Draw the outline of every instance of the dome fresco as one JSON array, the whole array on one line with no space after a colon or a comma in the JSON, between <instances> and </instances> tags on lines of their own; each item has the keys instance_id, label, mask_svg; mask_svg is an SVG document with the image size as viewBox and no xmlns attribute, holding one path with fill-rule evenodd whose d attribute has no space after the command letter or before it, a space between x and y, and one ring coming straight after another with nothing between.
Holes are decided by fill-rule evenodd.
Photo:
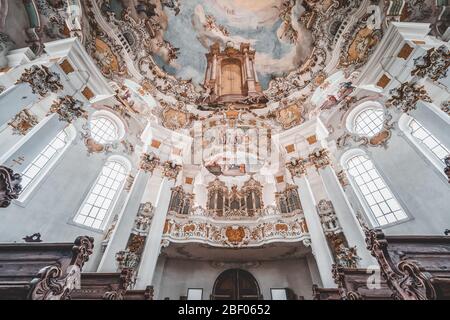
<instances>
[{"instance_id":1,"label":"dome fresco","mask_svg":"<svg viewBox=\"0 0 450 320\"><path fill-rule=\"evenodd\" d=\"M447 1L419 0L0 0L0 218L0 300L445 300L449 300L450 258L449 219L450 193L450 90L450 7ZM194 313L184 301L178 315ZM168 305L163 312L171 316L177 312Z\"/></svg>"}]
</instances>

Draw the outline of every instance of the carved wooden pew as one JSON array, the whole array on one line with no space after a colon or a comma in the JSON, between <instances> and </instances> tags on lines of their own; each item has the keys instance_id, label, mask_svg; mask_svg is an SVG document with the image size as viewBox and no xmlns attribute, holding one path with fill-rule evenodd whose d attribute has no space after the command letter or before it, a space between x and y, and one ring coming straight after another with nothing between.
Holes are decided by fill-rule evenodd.
<instances>
[{"instance_id":1,"label":"carved wooden pew","mask_svg":"<svg viewBox=\"0 0 450 320\"><path fill-rule=\"evenodd\" d=\"M20 174L15 173L10 169L4 166L0 166L0 208L6 208L10 205L13 200L18 198L22 190L21 182L22 180Z\"/></svg>"},{"instance_id":2,"label":"carved wooden pew","mask_svg":"<svg viewBox=\"0 0 450 320\"><path fill-rule=\"evenodd\" d=\"M332 273L336 283L338 286L338 293L342 300L392 300L393 292L388 286L386 281L380 276L374 275L375 271L361 268L346 268L335 265L333 265Z\"/></svg>"},{"instance_id":3,"label":"carved wooden pew","mask_svg":"<svg viewBox=\"0 0 450 320\"><path fill-rule=\"evenodd\" d=\"M129 283L129 273L125 270L121 273L83 273L81 276L81 288L74 290L71 296L71 300L123 300Z\"/></svg>"},{"instance_id":4,"label":"carved wooden pew","mask_svg":"<svg viewBox=\"0 0 450 320\"><path fill-rule=\"evenodd\" d=\"M146 286L148 287L144 290L130 290L126 291L124 298L124 300L153 300L154 294L154 290L152 286Z\"/></svg>"},{"instance_id":5,"label":"carved wooden pew","mask_svg":"<svg viewBox=\"0 0 450 320\"><path fill-rule=\"evenodd\" d=\"M386 280L388 285L393 291L396 299L409 300L450 299L450 236L385 236L381 230L371 230L365 229L367 247L378 261L382 274Z\"/></svg>"},{"instance_id":6,"label":"carved wooden pew","mask_svg":"<svg viewBox=\"0 0 450 320\"><path fill-rule=\"evenodd\" d=\"M317 285L313 285L313 300L341 300L341 297L339 293L339 290L335 288L319 288Z\"/></svg>"},{"instance_id":7,"label":"carved wooden pew","mask_svg":"<svg viewBox=\"0 0 450 320\"><path fill-rule=\"evenodd\" d=\"M130 270L125 269L120 273L81 273L81 288L73 291L71 295L71 300L153 300L153 289L150 285L146 290L128 290L132 279L132 274Z\"/></svg>"},{"instance_id":8,"label":"carved wooden pew","mask_svg":"<svg viewBox=\"0 0 450 320\"><path fill-rule=\"evenodd\" d=\"M93 239L89 237L78 237L74 243L65 243L53 244L45 243L5 244L0 244L0 299L11 300L20 299L46 300L51 299L65 299L70 293L73 288L79 285L80 273L82 267L92 252L93 244Z\"/></svg>"}]
</instances>

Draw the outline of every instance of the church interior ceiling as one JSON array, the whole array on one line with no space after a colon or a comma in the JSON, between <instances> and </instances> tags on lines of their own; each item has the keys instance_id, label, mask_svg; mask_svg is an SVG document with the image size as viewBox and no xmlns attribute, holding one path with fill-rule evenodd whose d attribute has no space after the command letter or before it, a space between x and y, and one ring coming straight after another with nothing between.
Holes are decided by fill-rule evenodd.
<instances>
[{"instance_id":1,"label":"church interior ceiling","mask_svg":"<svg viewBox=\"0 0 450 320\"><path fill-rule=\"evenodd\" d=\"M332 118L342 119L352 106L365 100L380 98L375 94L356 93L355 81L383 38L390 21L430 22L433 35L441 35L450 22L435 0L417 0L405 1L401 11L390 0L220 0L209 1L193 0L0 0L0 33L3 45L13 49L29 46L37 56L44 52L44 42L71 37L78 37L103 74L113 85L116 94L114 103L94 107L110 109L123 118L129 130L138 137L145 126L145 120L155 120L167 129L192 135L194 123L203 123L208 148L228 138L221 133L221 128L234 127L245 132L251 127L268 128L270 135L298 126L315 117L320 117L330 131L339 130L339 125L334 127L328 121ZM388 122L385 134L376 141L362 143L373 145L384 145L390 134ZM91 153L106 149L91 143L86 131L85 141ZM131 153L134 146L124 140L124 150ZM218 61L222 64L221 70L216 71ZM269 149L272 145L268 142L263 148ZM206 165L215 159L205 160Z\"/></svg>"}]
</instances>

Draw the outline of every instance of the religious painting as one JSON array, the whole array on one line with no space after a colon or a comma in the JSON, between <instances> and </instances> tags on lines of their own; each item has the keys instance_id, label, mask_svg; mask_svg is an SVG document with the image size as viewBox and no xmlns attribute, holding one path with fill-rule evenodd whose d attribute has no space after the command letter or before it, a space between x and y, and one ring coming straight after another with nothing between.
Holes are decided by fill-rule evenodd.
<instances>
[{"instance_id":1,"label":"religious painting","mask_svg":"<svg viewBox=\"0 0 450 320\"><path fill-rule=\"evenodd\" d=\"M283 129L287 129L291 128L300 124L304 121L303 116L302 118L303 107L295 103L289 104L286 102L284 102L285 107L278 110L276 116L277 121L283 126Z\"/></svg>"}]
</instances>

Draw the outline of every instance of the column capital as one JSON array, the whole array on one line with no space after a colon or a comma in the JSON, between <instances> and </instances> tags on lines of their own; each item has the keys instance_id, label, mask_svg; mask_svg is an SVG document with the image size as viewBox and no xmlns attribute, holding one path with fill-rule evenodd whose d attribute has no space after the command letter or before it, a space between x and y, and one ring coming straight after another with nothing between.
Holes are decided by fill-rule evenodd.
<instances>
[{"instance_id":1,"label":"column capital","mask_svg":"<svg viewBox=\"0 0 450 320\"><path fill-rule=\"evenodd\" d=\"M41 96L42 97L46 96L49 92L56 93L64 88L61 82L60 76L56 73L51 71L47 66L43 65L34 65L30 68L25 70L16 84L28 83L32 89L33 93Z\"/></svg>"},{"instance_id":2,"label":"column capital","mask_svg":"<svg viewBox=\"0 0 450 320\"><path fill-rule=\"evenodd\" d=\"M306 169L307 163L308 161L302 158L293 158L290 162L286 163L286 167L289 171L294 179L294 177L296 177L300 178L304 175L306 174Z\"/></svg>"},{"instance_id":3,"label":"column capital","mask_svg":"<svg viewBox=\"0 0 450 320\"><path fill-rule=\"evenodd\" d=\"M160 162L160 159L153 154L145 153L141 155L140 169L146 172L147 173L153 173L157 166L159 166Z\"/></svg>"},{"instance_id":4,"label":"column capital","mask_svg":"<svg viewBox=\"0 0 450 320\"><path fill-rule=\"evenodd\" d=\"M166 161L163 165L162 170L164 176L170 180L176 180L178 176L179 173L181 172L182 166L174 163L175 162L170 161Z\"/></svg>"},{"instance_id":5,"label":"column capital","mask_svg":"<svg viewBox=\"0 0 450 320\"><path fill-rule=\"evenodd\" d=\"M320 149L316 151L315 151L308 156L309 161L311 165L314 165L316 169L320 169L325 167L331 165L330 152L326 149Z\"/></svg>"}]
</instances>

